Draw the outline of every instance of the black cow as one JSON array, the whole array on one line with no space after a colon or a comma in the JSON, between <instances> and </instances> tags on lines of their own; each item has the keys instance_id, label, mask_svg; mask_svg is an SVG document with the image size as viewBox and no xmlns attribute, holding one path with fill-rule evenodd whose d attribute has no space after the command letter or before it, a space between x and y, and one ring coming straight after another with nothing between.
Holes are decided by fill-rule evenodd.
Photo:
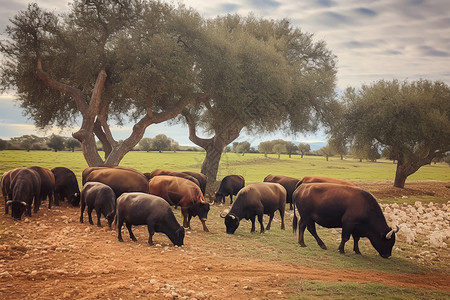
<instances>
[{"instance_id":1,"label":"black cow","mask_svg":"<svg viewBox=\"0 0 450 300\"><path fill-rule=\"evenodd\" d=\"M78 182L74 172L67 168L63 167L56 167L51 170L54 175L55 179L55 205L59 205L59 201L64 201L65 197L72 206L78 206L80 202L80 192Z\"/></svg>"},{"instance_id":2,"label":"black cow","mask_svg":"<svg viewBox=\"0 0 450 300\"><path fill-rule=\"evenodd\" d=\"M43 167L37 166L33 166L28 168L31 169L35 171L39 174L41 181L40 195L39 204L44 200L48 198L48 208L50 209L54 198L55 182L55 178L51 170Z\"/></svg>"},{"instance_id":3,"label":"black cow","mask_svg":"<svg viewBox=\"0 0 450 300\"><path fill-rule=\"evenodd\" d=\"M89 222L93 226L92 214L92 210L95 208L97 216L97 226L100 227L102 226L100 220L102 213L107 220L110 228L115 215L115 207L116 197L114 191L108 186L102 183L98 182L87 182L83 187L81 194L81 211L80 222L83 223L83 215L86 205L87 207Z\"/></svg>"},{"instance_id":4,"label":"black cow","mask_svg":"<svg viewBox=\"0 0 450 300\"><path fill-rule=\"evenodd\" d=\"M12 214L12 218L20 220L23 213L25 212L25 215L31 217L31 206L34 198L34 214L38 211L40 202L40 198L41 178L37 172L31 169L26 168L19 171L13 179L11 183L12 195L12 200L7 201L6 205L11 206Z\"/></svg>"},{"instance_id":5,"label":"black cow","mask_svg":"<svg viewBox=\"0 0 450 300\"><path fill-rule=\"evenodd\" d=\"M375 198L369 193L357 187L347 185L328 183L301 184L293 194L294 208L293 228L295 233L297 226L297 217L295 214L295 205L300 215L300 221L298 222L299 234L298 242L302 247L306 247L304 240L304 233L305 227L313 235L321 249L327 249L322 240L318 237L315 227L315 223L328 228L342 228L342 238L338 249L340 253L344 253L344 246L352 234L354 241L354 249L355 253L360 254L358 243L360 237L368 237L373 246L383 258L387 258L391 255L393 246L395 242L395 234L398 230L391 229L387 224L381 209Z\"/></svg>"},{"instance_id":6,"label":"black cow","mask_svg":"<svg viewBox=\"0 0 450 300\"><path fill-rule=\"evenodd\" d=\"M148 243L153 246L153 242L152 238L155 232L165 233L175 246L182 246L184 241L185 231L183 227L178 222L169 204L163 198L153 195L137 192L132 193L124 193L117 199L116 214L114 222L117 226L118 230L118 241L123 242L121 230L124 221L131 237L132 241L137 241L131 229L132 225L147 225L149 236Z\"/></svg>"},{"instance_id":7,"label":"black cow","mask_svg":"<svg viewBox=\"0 0 450 300\"><path fill-rule=\"evenodd\" d=\"M219 190L216 192L215 197L215 202L218 203L225 203L225 198L226 196L230 196L230 204L234 203L233 202L233 195L237 195L240 190L245 186L245 180L243 176L239 175L228 175L223 178L220 185Z\"/></svg>"},{"instance_id":8,"label":"black cow","mask_svg":"<svg viewBox=\"0 0 450 300\"><path fill-rule=\"evenodd\" d=\"M299 179L282 175L275 175L269 174L264 178L264 182L273 182L281 184L286 190L287 194L286 203L290 203L290 208L292 211L293 207L292 200L292 195L300 181Z\"/></svg>"},{"instance_id":9,"label":"black cow","mask_svg":"<svg viewBox=\"0 0 450 300\"><path fill-rule=\"evenodd\" d=\"M262 182L264 183L258 183L250 184L240 190L230 210L225 210L221 215L221 217L225 218L226 232L232 235L238 227L241 219L251 220L252 224L251 232L255 232L255 218L257 215L260 225L260 232L264 233L263 218L263 214L268 214L270 217L266 230L269 230L276 210L280 211L281 221L281 229L284 229L284 216L286 200L286 191L280 184L276 183Z\"/></svg>"},{"instance_id":10,"label":"black cow","mask_svg":"<svg viewBox=\"0 0 450 300\"><path fill-rule=\"evenodd\" d=\"M8 211L9 206L7 204L8 200L12 200L12 192L11 183L13 179L22 168L14 168L16 169L9 170L4 173L1 179L1 187L2 193L4 197L5 203L5 214L9 214L9 209Z\"/></svg>"}]
</instances>

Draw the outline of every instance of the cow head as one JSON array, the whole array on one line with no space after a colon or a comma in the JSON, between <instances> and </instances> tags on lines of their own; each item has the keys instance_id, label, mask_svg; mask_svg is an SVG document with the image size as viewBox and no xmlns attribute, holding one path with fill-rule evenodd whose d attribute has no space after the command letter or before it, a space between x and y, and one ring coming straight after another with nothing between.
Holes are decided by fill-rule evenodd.
<instances>
[{"instance_id":1,"label":"cow head","mask_svg":"<svg viewBox=\"0 0 450 300\"><path fill-rule=\"evenodd\" d=\"M9 200L11 201L7 201L6 205L11 206L12 213L12 217L16 220L20 220L22 215L26 210L26 202L22 201L15 201Z\"/></svg>"},{"instance_id":2,"label":"cow head","mask_svg":"<svg viewBox=\"0 0 450 300\"><path fill-rule=\"evenodd\" d=\"M210 205L209 202L201 202L199 205L198 215L200 219L200 220L205 221L207 220L207 216L210 209Z\"/></svg>"},{"instance_id":3,"label":"cow head","mask_svg":"<svg viewBox=\"0 0 450 300\"><path fill-rule=\"evenodd\" d=\"M395 230L390 228L387 232L383 233L381 236L377 236L373 238L370 238L371 243L378 252L382 258L387 258L391 256L393 247L395 243L395 233L399 232L399 228L397 225Z\"/></svg>"},{"instance_id":4,"label":"cow head","mask_svg":"<svg viewBox=\"0 0 450 300\"><path fill-rule=\"evenodd\" d=\"M116 212L114 209L113 211L109 213L106 217L107 221L108 219L108 225L110 229L111 227L111 225L114 220Z\"/></svg>"},{"instance_id":5,"label":"cow head","mask_svg":"<svg viewBox=\"0 0 450 300\"><path fill-rule=\"evenodd\" d=\"M228 214L225 216L225 220L226 232L229 234L234 234L239 225L239 218L232 214Z\"/></svg>"},{"instance_id":6,"label":"cow head","mask_svg":"<svg viewBox=\"0 0 450 300\"><path fill-rule=\"evenodd\" d=\"M71 197L71 199L69 199L69 203L70 202L72 206L78 207L80 202L80 192L78 192L74 193Z\"/></svg>"},{"instance_id":7,"label":"cow head","mask_svg":"<svg viewBox=\"0 0 450 300\"><path fill-rule=\"evenodd\" d=\"M215 195L215 203L225 203L225 195L221 193L217 192Z\"/></svg>"},{"instance_id":8,"label":"cow head","mask_svg":"<svg viewBox=\"0 0 450 300\"><path fill-rule=\"evenodd\" d=\"M175 246L183 246L184 243L185 231L184 227L180 226L179 227L175 232L174 234L168 235L170 239Z\"/></svg>"}]
</instances>

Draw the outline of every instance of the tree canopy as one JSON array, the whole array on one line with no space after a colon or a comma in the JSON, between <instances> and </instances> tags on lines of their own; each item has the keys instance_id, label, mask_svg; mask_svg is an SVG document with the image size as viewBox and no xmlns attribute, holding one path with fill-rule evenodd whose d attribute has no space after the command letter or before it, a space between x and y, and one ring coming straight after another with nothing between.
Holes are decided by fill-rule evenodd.
<instances>
[{"instance_id":1,"label":"tree canopy","mask_svg":"<svg viewBox=\"0 0 450 300\"><path fill-rule=\"evenodd\" d=\"M370 85L363 85L360 90L348 89L343 96L347 107L343 115L344 129L347 135L352 138L352 142L360 148L366 145L377 148L389 148L390 159L397 160L397 168L394 182L394 186L403 188L407 177L415 172L422 166L430 163L436 157L443 156L445 152L450 151L450 88L442 82L433 82L426 80L422 80L411 82L401 82L397 80L389 81L381 80Z\"/></svg>"}]
</instances>

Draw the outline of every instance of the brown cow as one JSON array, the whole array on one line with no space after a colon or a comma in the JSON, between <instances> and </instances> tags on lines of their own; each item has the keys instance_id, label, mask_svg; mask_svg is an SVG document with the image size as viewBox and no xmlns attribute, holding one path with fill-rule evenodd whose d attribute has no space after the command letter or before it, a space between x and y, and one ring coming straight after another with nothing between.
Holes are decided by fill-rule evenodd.
<instances>
[{"instance_id":1,"label":"brown cow","mask_svg":"<svg viewBox=\"0 0 450 300\"><path fill-rule=\"evenodd\" d=\"M141 192L148 193L148 183L146 177L141 173L133 169L132 170L123 168L100 168L90 172L86 179L86 182L100 182L109 186L113 189L117 199L122 193L129 192Z\"/></svg>"},{"instance_id":2,"label":"brown cow","mask_svg":"<svg viewBox=\"0 0 450 300\"><path fill-rule=\"evenodd\" d=\"M305 176L300 180L299 185L305 183L332 183L339 184L343 185L356 186L356 185L348 181L342 179L338 179L329 177L319 176Z\"/></svg>"},{"instance_id":3,"label":"brown cow","mask_svg":"<svg viewBox=\"0 0 450 300\"><path fill-rule=\"evenodd\" d=\"M192 217L198 215L202 223L204 231L209 232L209 231L205 223L207 219L207 215L211 205L205 199L199 187L195 183L183 178L166 175L154 176L149 182L149 193L163 198L171 205L180 206L183 217L183 226L190 229L190 221Z\"/></svg>"},{"instance_id":4,"label":"brown cow","mask_svg":"<svg viewBox=\"0 0 450 300\"><path fill-rule=\"evenodd\" d=\"M286 190L287 193L286 198L286 203L290 203L290 207L291 211L293 209L292 200L292 195L295 190L297 187L300 181L299 179L282 175L275 175L269 174L264 178L264 182L272 182L281 184Z\"/></svg>"},{"instance_id":5,"label":"brown cow","mask_svg":"<svg viewBox=\"0 0 450 300\"><path fill-rule=\"evenodd\" d=\"M187 174L194 177L195 178L199 181L201 191L202 191L203 196L205 196L206 187L207 183L207 176L203 174L198 172L184 171L183 173Z\"/></svg>"},{"instance_id":6,"label":"brown cow","mask_svg":"<svg viewBox=\"0 0 450 300\"><path fill-rule=\"evenodd\" d=\"M358 243L360 237L368 237L371 243L383 258L387 258L391 255L393 246L395 242L395 234L399 229L394 230L387 225L385 218L381 209L375 198L369 193L357 187L347 185L328 183L310 183L303 184L297 188L293 195L294 207L293 230L296 231L297 227L297 217L295 213L295 205L300 215L300 221L298 222L299 234L298 242L302 247L306 247L304 240L304 233L305 227L313 235L321 249L327 249L325 245L316 232L315 223L327 228L342 228L342 236L339 248L340 253L344 253L344 246L352 234L354 241L354 249L355 253L360 254Z\"/></svg>"},{"instance_id":7,"label":"brown cow","mask_svg":"<svg viewBox=\"0 0 450 300\"><path fill-rule=\"evenodd\" d=\"M93 171L101 169L106 169L111 168L127 170L136 172L139 174L145 175L139 171L132 168L120 166L108 165L102 165L104 166L88 167L82 171L82 185L83 185L87 182L86 180L90 173Z\"/></svg>"},{"instance_id":8,"label":"brown cow","mask_svg":"<svg viewBox=\"0 0 450 300\"><path fill-rule=\"evenodd\" d=\"M168 169L156 169L149 173L144 173L145 177L149 180L156 176L163 175L169 175L171 173L176 172L176 171Z\"/></svg>"}]
</instances>

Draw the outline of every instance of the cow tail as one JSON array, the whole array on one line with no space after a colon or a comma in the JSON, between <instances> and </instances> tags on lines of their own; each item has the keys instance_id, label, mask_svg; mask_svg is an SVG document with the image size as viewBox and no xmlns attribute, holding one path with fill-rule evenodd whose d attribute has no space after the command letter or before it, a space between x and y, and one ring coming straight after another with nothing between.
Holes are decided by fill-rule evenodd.
<instances>
[{"instance_id":1,"label":"cow tail","mask_svg":"<svg viewBox=\"0 0 450 300\"><path fill-rule=\"evenodd\" d=\"M112 229L113 228L118 230L118 223L117 221L119 212L117 206L117 204L115 210L116 208L116 210L114 218L112 225Z\"/></svg>"},{"instance_id":2,"label":"cow tail","mask_svg":"<svg viewBox=\"0 0 450 300\"><path fill-rule=\"evenodd\" d=\"M295 234L297 230L298 225L298 221L295 211L296 207L295 206L296 202L295 199L292 199L293 208L293 212L294 216L293 217L293 224L292 222L293 229L293 233Z\"/></svg>"}]
</instances>

